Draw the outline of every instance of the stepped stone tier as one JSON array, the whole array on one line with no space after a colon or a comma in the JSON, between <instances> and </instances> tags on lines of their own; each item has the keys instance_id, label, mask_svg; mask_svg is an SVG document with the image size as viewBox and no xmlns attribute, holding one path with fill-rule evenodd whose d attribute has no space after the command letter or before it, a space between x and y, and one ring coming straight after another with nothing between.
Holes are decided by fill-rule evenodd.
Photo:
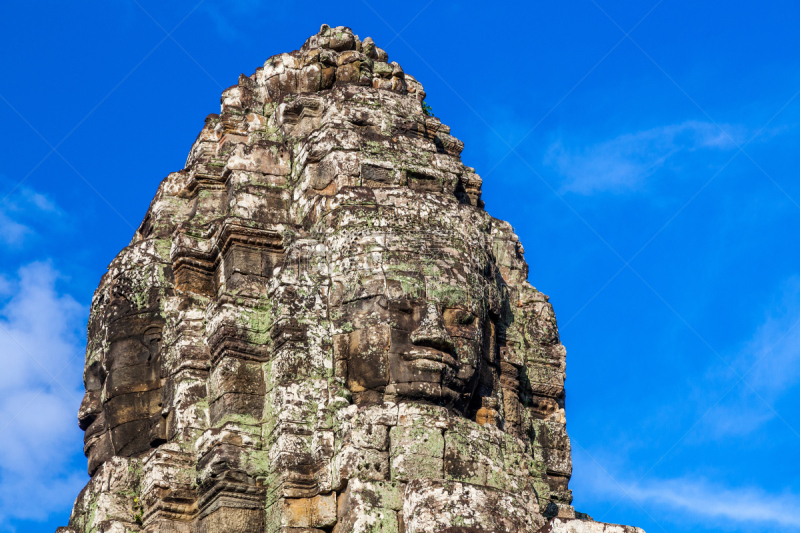
<instances>
[{"instance_id":1,"label":"stepped stone tier","mask_svg":"<svg viewBox=\"0 0 800 533\"><path fill-rule=\"evenodd\" d=\"M222 93L220 114L209 114L182 170L165 177L131 243L111 263L92 300L84 377L86 392L79 414L91 479L78 497L65 533L138 531L193 533L507 532L640 533L641 529L599 523L573 510L568 482L573 471L564 410L565 355L549 298L530 285L522 246L508 223L492 218L483 208L480 177L459 158L464 145L438 119L425 113L423 86L368 38L361 40L349 28L324 26L297 51L278 55Z\"/></svg>"}]
</instances>

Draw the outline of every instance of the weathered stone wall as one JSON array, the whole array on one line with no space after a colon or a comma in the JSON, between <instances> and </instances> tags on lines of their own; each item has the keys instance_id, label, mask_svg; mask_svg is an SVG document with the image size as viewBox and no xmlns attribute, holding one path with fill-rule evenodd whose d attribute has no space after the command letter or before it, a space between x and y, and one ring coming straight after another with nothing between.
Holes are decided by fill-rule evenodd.
<instances>
[{"instance_id":1,"label":"weathered stone wall","mask_svg":"<svg viewBox=\"0 0 800 533\"><path fill-rule=\"evenodd\" d=\"M509 224L492 218L482 209L480 177L459 159L463 146L439 120L423 113L424 88L368 38L362 41L347 28L324 26L297 51L272 57L263 66L222 93L220 114L209 115L188 156L185 168L165 178L132 242L112 262L92 301L85 371L86 395L79 414L92 479L77 499L67 531L282 532L359 532L617 531L574 516L568 482L572 471L564 408L565 353L548 298L529 284L523 249Z\"/></svg>"}]
</instances>

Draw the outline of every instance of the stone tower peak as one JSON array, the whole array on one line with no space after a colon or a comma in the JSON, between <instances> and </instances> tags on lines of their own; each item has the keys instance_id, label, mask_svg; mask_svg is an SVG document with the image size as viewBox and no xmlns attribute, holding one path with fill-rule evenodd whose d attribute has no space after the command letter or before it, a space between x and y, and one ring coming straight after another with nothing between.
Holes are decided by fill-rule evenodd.
<instances>
[{"instance_id":1,"label":"stone tower peak","mask_svg":"<svg viewBox=\"0 0 800 533\"><path fill-rule=\"evenodd\" d=\"M523 248L509 223L490 217L481 199L481 178L460 160L464 144L424 107L424 89L368 37L362 40L348 28L324 26L298 50L269 57L263 66L222 92L220 112L208 115L183 168L164 177L131 243L114 258L95 293L90 313L84 375L86 392L78 414L91 479L78 497L65 533L116 532L236 533L501 532L642 533L638 529L595 522L572 508L572 464L565 410L566 355L550 300L529 283Z\"/></svg>"}]
</instances>

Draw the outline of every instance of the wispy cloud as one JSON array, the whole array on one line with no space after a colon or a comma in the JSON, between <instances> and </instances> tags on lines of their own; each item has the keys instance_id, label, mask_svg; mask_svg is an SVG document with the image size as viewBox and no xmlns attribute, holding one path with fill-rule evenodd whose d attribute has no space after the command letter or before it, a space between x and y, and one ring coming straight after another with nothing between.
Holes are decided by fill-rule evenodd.
<instances>
[{"instance_id":1,"label":"wispy cloud","mask_svg":"<svg viewBox=\"0 0 800 533\"><path fill-rule=\"evenodd\" d=\"M0 448L0 524L10 518L43 519L56 510L64 512L87 479L82 462L79 469L75 467L75 456L80 453L81 433L77 426L76 413L82 393L81 380L83 344L82 333L86 310L70 296L57 293L56 282L59 274L49 263L32 263L21 268L13 278L2 278L2 306L0 312L0 349L3 354L3 371L0 375L0 434L3 444Z\"/></svg>"},{"instance_id":2,"label":"wispy cloud","mask_svg":"<svg viewBox=\"0 0 800 533\"><path fill-rule=\"evenodd\" d=\"M680 124L669 125L622 135L612 139L586 146L567 146L562 139L550 145L544 156L544 163L553 168L565 178L560 191L586 195L604 192L620 192L643 189L646 180L678 153L702 150L730 150L745 141L744 128L723 124L724 132L712 123L697 121L688 121Z\"/></svg>"},{"instance_id":3,"label":"wispy cloud","mask_svg":"<svg viewBox=\"0 0 800 533\"><path fill-rule=\"evenodd\" d=\"M32 229L25 225L17 222L0 210L0 242L7 245L17 245L23 242L24 238L33 233Z\"/></svg>"},{"instance_id":4,"label":"wispy cloud","mask_svg":"<svg viewBox=\"0 0 800 533\"><path fill-rule=\"evenodd\" d=\"M20 187L0 203L0 244L13 247L19 246L36 234L34 227L37 221L41 221L43 216L50 218L60 216L62 213L58 206L48 197L27 187Z\"/></svg>"},{"instance_id":5,"label":"wispy cloud","mask_svg":"<svg viewBox=\"0 0 800 533\"><path fill-rule=\"evenodd\" d=\"M798 348L800 344L800 283L800 276L793 276L781 284L776 292L779 296L765 318L764 322L757 328L752 338L746 345L740 356L737 364L747 371L754 365L748 379L761 393L773 398L791 386L797 383L797 379L800 375L800 352Z\"/></svg>"},{"instance_id":6,"label":"wispy cloud","mask_svg":"<svg viewBox=\"0 0 800 533\"><path fill-rule=\"evenodd\" d=\"M640 503L649 503L687 512L707 518L730 520L751 525L769 523L793 529L800 529L800 495L790 493L770 494L758 488L746 487L731 488L701 480L682 478L674 479L649 481L645 485L633 488L629 494Z\"/></svg>"},{"instance_id":7,"label":"wispy cloud","mask_svg":"<svg viewBox=\"0 0 800 533\"><path fill-rule=\"evenodd\" d=\"M777 295L760 325L756 328L750 339L745 342L732 359L731 365L744 379L748 386L742 384L704 418L708 421L706 425L712 438L748 434L777 417L772 407L787 394L791 388L797 386L800 373L800 276L794 276L780 284L776 291ZM708 372L707 379L728 382L735 379L727 366L718 366Z\"/></svg>"},{"instance_id":8,"label":"wispy cloud","mask_svg":"<svg viewBox=\"0 0 800 533\"><path fill-rule=\"evenodd\" d=\"M739 529L751 532L755 526L778 527L782 530L800 530L800 494L788 491L770 493L760 488L745 486L731 486L694 476L665 479L648 479L637 485L628 479L614 475L613 478L584 453L578 451L574 457L579 477L581 496L589 496L594 500L612 504L621 498L632 500L656 520L660 522L689 521L694 524L704 523L708 526L724 525L726 529ZM608 516L598 515L593 518L614 521L613 511Z\"/></svg>"}]
</instances>

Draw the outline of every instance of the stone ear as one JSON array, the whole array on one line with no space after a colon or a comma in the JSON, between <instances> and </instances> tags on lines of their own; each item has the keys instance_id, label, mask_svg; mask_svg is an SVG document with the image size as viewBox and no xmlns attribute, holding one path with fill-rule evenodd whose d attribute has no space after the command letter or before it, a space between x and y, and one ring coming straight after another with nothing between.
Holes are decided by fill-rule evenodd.
<instances>
[{"instance_id":1,"label":"stone ear","mask_svg":"<svg viewBox=\"0 0 800 533\"><path fill-rule=\"evenodd\" d=\"M142 336L141 341L147 348L150 353L150 361L154 360L158 355L160 353L162 341L162 327L154 326L147 329Z\"/></svg>"}]
</instances>

